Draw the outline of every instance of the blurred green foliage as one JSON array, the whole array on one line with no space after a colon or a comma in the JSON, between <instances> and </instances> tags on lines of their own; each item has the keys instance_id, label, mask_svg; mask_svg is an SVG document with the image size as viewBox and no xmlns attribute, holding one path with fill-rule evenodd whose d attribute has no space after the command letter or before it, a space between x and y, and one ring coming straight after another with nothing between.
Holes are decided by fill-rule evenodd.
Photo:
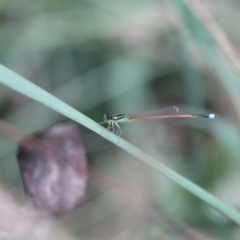
<instances>
[{"instance_id":1,"label":"blurred green foliage","mask_svg":"<svg viewBox=\"0 0 240 240\"><path fill-rule=\"evenodd\" d=\"M96 121L101 123L104 112L123 113L143 112L174 105L179 106L182 112L204 113L213 112L219 115L218 119L212 121L204 119L138 122L123 125L123 137L151 155L155 157L236 208L240 207L240 198L238 184L240 180L238 174L240 154L240 145L239 129L240 113L238 105L240 101L240 90L239 71L226 53L224 46L216 42L216 32L210 32L207 24L198 16L205 16L201 9L194 11L191 1L80 1L36 1L23 0L19 1L3 1L0 6L0 58L2 64L30 80ZM90 162L107 175L134 190L137 194L149 199L169 214L172 218L197 229L196 237L203 231L212 235L212 239L239 239L239 229L193 196L137 161L87 129L82 129ZM131 204L124 204L111 192L93 187L89 189L90 200L75 212L63 217L62 222L77 239L151 239L166 239L180 239L181 234L167 221L150 221L147 216L131 209ZM4 86L0 86L0 114L1 118L27 133L38 131L65 119L59 114ZM223 32L237 48L240 41L238 28L239 14L239 2L215 0L204 4ZM23 194L19 172L15 156L16 144L4 138L0 138L0 177L3 184L16 193L19 199ZM224 229L226 236L220 230Z\"/></svg>"}]
</instances>

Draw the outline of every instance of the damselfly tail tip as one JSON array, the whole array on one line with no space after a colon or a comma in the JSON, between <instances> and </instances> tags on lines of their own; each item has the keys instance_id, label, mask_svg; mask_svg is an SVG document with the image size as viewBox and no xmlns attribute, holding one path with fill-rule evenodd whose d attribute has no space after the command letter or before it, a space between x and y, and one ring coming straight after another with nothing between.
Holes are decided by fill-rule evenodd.
<instances>
[{"instance_id":1,"label":"damselfly tail tip","mask_svg":"<svg viewBox=\"0 0 240 240\"><path fill-rule=\"evenodd\" d=\"M198 116L205 118L213 119L217 118L217 115L212 113L210 114L201 114Z\"/></svg>"},{"instance_id":2,"label":"damselfly tail tip","mask_svg":"<svg viewBox=\"0 0 240 240\"><path fill-rule=\"evenodd\" d=\"M212 113L210 114L208 114L208 118L211 119L217 118L217 115Z\"/></svg>"},{"instance_id":3,"label":"damselfly tail tip","mask_svg":"<svg viewBox=\"0 0 240 240\"><path fill-rule=\"evenodd\" d=\"M206 118L213 119L217 118L217 115L212 113L210 114L192 114L193 117L197 117L198 119L198 117L202 118Z\"/></svg>"}]
</instances>

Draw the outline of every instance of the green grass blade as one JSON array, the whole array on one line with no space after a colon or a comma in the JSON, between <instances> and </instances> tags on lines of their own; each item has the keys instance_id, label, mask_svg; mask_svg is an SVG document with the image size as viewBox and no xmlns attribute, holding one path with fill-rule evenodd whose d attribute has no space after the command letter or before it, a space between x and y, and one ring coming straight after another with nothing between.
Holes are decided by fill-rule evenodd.
<instances>
[{"instance_id":1,"label":"green grass blade","mask_svg":"<svg viewBox=\"0 0 240 240\"><path fill-rule=\"evenodd\" d=\"M201 199L236 223L240 225L240 215L238 211L224 203L209 193L192 182L183 177L167 167L160 163L156 160L134 146L110 132L105 129L100 125L79 112L73 108L44 90L22 77L12 71L1 65L0 66L0 82L5 85L39 102L73 120L79 123L95 132L99 134L116 145L139 159L160 172L193 194Z\"/></svg>"}]
</instances>

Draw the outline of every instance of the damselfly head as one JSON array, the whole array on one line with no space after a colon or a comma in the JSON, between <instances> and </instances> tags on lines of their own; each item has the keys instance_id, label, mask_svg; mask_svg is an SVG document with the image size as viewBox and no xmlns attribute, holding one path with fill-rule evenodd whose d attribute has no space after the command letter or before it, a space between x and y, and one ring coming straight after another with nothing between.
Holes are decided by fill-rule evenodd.
<instances>
[{"instance_id":1,"label":"damselfly head","mask_svg":"<svg viewBox=\"0 0 240 240\"><path fill-rule=\"evenodd\" d=\"M112 115L109 113L105 113L103 117L103 121L105 122L109 122L109 120L112 120Z\"/></svg>"}]
</instances>

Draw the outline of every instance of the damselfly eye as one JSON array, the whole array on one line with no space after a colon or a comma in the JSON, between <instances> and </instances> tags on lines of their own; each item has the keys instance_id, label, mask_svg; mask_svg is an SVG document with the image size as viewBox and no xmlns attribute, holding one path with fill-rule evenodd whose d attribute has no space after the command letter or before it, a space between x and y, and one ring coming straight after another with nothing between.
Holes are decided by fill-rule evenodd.
<instances>
[{"instance_id":1,"label":"damselfly eye","mask_svg":"<svg viewBox=\"0 0 240 240\"><path fill-rule=\"evenodd\" d=\"M107 113L105 113L103 117L103 121L107 121L112 120L112 118L111 114Z\"/></svg>"}]
</instances>

